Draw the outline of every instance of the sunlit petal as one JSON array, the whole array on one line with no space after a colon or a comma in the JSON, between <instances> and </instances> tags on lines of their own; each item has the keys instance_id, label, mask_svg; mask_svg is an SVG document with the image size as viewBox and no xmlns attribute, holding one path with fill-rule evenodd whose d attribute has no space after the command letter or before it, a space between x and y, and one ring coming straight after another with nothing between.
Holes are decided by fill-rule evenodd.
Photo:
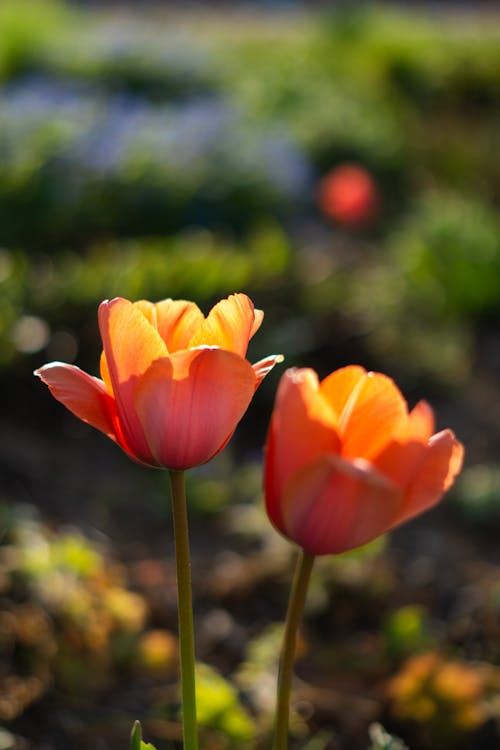
<instances>
[{"instance_id":1,"label":"sunlit petal","mask_svg":"<svg viewBox=\"0 0 500 750\"><path fill-rule=\"evenodd\" d=\"M167 349L156 328L150 324L139 308L127 300L117 298L100 304L99 310L99 323L109 377L117 405L117 409L125 438L128 444L133 446L134 453L147 463L151 463L152 459L141 425L135 412L133 397L135 387L137 382L155 359L166 355Z\"/></svg>"},{"instance_id":2,"label":"sunlit petal","mask_svg":"<svg viewBox=\"0 0 500 750\"><path fill-rule=\"evenodd\" d=\"M284 492L282 507L285 528L289 536L308 552L317 555L343 552L365 544L385 532L397 513L403 497L401 490L363 462L346 461L338 456L321 457L308 465L290 481Z\"/></svg>"},{"instance_id":3,"label":"sunlit petal","mask_svg":"<svg viewBox=\"0 0 500 750\"><path fill-rule=\"evenodd\" d=\"M105 384L109 394L114 396L110 375L105 353L106 352L102 351L100 359L100 370L101 378Z\"/></svg>"},{"instance_id":4,"label":"sunlit petal","mask_svg":"<svg viewBox=\"0 0 500 750\"><path fill-rule=\"evenodd\" d=\"M433 437L434 417L431 407L422 400L409 414L404 398L390 378L377 373L369 373L357 365L334 372L320 384L314 370L289 370L282 376L269 428L265 453L265 491L266 509L271 521L281 533L312 554L340 553L366 543L433 505L452 484L462 465L463 449L448 429Z\"/></svg>"},{"instance_id":5,"label":"sunlit petal","mask_svg":"<svg viewBox=\"0 0 500 750\"><path fill-rule=\"evenodd\" d=\"M256 376L256 388L269 373L273 369L276 364L281 363L284 359L282 355L271 355L253 364L253 369Z\"/></svg>"},{"instance_id":6,"label":"sunlit petal","mask_svg":"<svg viewBox=\"0 0 500 750\"><path fill-rule=\"evenodd\" d=\"M57 362L53 362L38 369L34 372L48 387L54 397L68 408L76 416L99 430L116 441L116 435L112 415L116 410L113 399L108 395L105 385L101 380L91 376L76 366Z\"/></svg>"},{"instance_id":7,"label":"sunlit petal","mask_svg":"<svg viewBox=\"0 0 500 750\"><path fill-rule=\"evenodd\" d=\"M464 452L463 447L456 439L454 433L450 430L444 430L431 437L426 452L418 468L417 473L407 491L405 502L396 520L398 524L411 518L434 506L450 486L461 469L462 465Z\"/></svg>"},{"instance_id":8,"label":"sunlit petal","mask_svg":"<svg viewBox=\"0 0 500 750\"><path fill-rule=\"evenodd\" d=\"M173 469L181 469L204 463L222 449L249 405L255 389L255 374L250 364L236 354L219 349L200 348L175 353L168 357L155 361L136 385L134 400L149 448L158 463Z\"/></svg>"},{"instance_id":9,"label":"sunlit petal","mask_svg":"<svg viewBox=\"0 0 500 750\"><path fill-rule=\"evenodd\" d=\"M370 372L358 381L345 405L340 417L339 432L342 444L342 455L347 458L360 458L371 459L397 434L405 427L408 416L407 405L399 390L392 380L385 375Z\"/></svg>"},{"instance_id":10,"label":"sunlit petal","mask_svg":"<svg viewBox=\"0 0 500 750\"><path fill-rule=\"evenodd\" d=\"M428 450L428 442L434 429L434 418L432 408L425 402L421 400L410 413L406 422L392 440L383 447L379 454L371 460L379 471L404 489L414 478Z\"/></svg>"},{"instance_id":11,"label":"sunlit petal","mask_svg":"<svg viewBox=\"0 0 500 750\"><path fill-rule=\"evenodd\" d=\"M279 386L269 435L270 443L266 463L266 485L273 496L280 496L288 479L310 462L316 456L339 451L339 442L335 427L335 419L328 405L320 393L318 379L315 372L309 369L289 369L282 378ZM274 441L273 434L279 435L279 440Z\"/></svg>"},{"instance_id":12,"label":"sunlit petal","mask_svg":"<svg viewBox=\"0 0 500 750\"><path fill-rule=\"evenodd\" d=\"M154 306L156 318L156 326L170 353L187 348L192 337L204 322L204 315L195 303L184 300L179 300L165 299Z\"/></svg>"},{"instance_id":13,"label":"sunlit petal","mask_svg":"<svg viewBox=\"0 0 500 750\"><path fill-rule=\"evenodd\" d=\"M409 414L404 437L409 440L420 440L426 443L431 437L435 430L435 423L433 410L426 401L420 401Z\"/></svg>"},{"instance_id":14,"label":"sunlit petal","mask_svg":"<svg viewBox=\"0 0 500 750\"><path fill-rule=\"evenodd\" d=\"M254 308L254 321L250 333L250 340L260 328L264 318L264 311Z\"/></svg>"},{"instance_id":15,"label":"sunlit petal","mask_svg":"<svg viewBox=\"0 0 500 750\"><path fill-rule=\"evenodd\" d=\"M356 365L352 365L338 369L320 382L320 389L322 394L339 420L354 390L367 374L365 369Z\"/></svg>"},{"instance_id":16,"label":"sunlit petal","mask_svg":"<svg viewBox=\"0 0 500 750\"><path fill-rule=\"evenodd\" d=\"M223 349L237 353L242 357L246 356L249 340L255 329L255 313L252 301L245 294L237 293L221 301L214 306L205 320L190 340L189 346L194 347L202 345L217 346Z\"/></svg>"}]
</instances>

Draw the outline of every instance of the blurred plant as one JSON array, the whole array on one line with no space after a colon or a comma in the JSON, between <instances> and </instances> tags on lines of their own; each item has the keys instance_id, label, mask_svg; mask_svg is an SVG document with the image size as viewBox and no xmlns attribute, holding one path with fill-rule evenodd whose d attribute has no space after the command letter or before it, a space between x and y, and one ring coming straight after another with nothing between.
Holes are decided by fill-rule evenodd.
<instances>
[{"instance_id":1,"label":"blurred plant","mask_svg":"<svg viewBox=\"0 0 500 750\"><path fill-rule=\"evenodd\" d=\"M0 7L0 81L8 78L24 70L32 64L42 56L49 43L53 43L59 35L63 36L72 25L73 15L62 0L2 0Z\"/></svg>"},{"instance_id":2,"label":"blurred plant","mask_svg":"<svg viewBox=\"0 0 500 750\"><path fill-rule=\"evenodd\" d=\"M383 727L380 724L376 723L369 726L369 735L372 742L369 750L408 750L407 746L399 739L387 733Z\"/></svg>"},{"instance_id":3,"label":"blurred plant","mask_svg":"<svg viewBox=\"0 0 500 750\"><path fill-rule=\"evenodd\" d=\"M104 96L98 89L50 80L39 75L11 83L0 92L0 153L3 165L0 186L1 243L19 242L19 238L38 247L112 230L129 234L162 232L190 224L214 226L220 223L248 227L253 220L269 216L289 203L298 201L308 185L308 163L285 129L262 123L247 124L244 114L220 99L192 99L182 104L154 103L130 94ZM29 206L30 222L22 220Z\"/></svg>"},{"instance_id":4,"label":"blurred plant","mask_svg":"<svg viewBox=\"0 0 500 750\"><path fill-rule=\"evenodd\" d=\"M196 672L197 678L196 684L197 714L200 726L216 731L220 738L223 747L235 748L248 746L254 735L254 725L250 716L240 703L234 686L213 668L205 664L197 664Z\"/></svg>"},{"instance_id":5,"label":"blurred plant","mask_svg":"<svg viewBox=\"0 0 500 750\"><path fill-rule=\"evenodd\" d=\"M26 742L21 738L13 734L9 731L3 727L0 727L0 750L27 750L28 746Z\"/></svg>"},{"instance_id":6,"label":"blurred plant","mask_svg":"<svg viewBox=\"0 0 500 750\"><path fill-rule=\"evenodd\" d=\"M422 196L413 209L387 237L383 250L352 259L349 265L339 268L333 267L330 273L305 289L307 304L317 310L330 309L334 303L342 308L352 327L365 337L367 347L378 357L413 374L419 372L435 379L460 385L470 373L473 349L473 333L478 324L496 314L500 297L500 225L491 206L477 198L433 192Z\"/></svg>"},{"instance_id":7,"label":"blurred plant","mask_svg":"<svg viewBox=\"0 0 500 750\"><path fill-rule=\"evenodd\" d=\"M383 629L386 645L389 655L396 658L427 649L432 645L427 614L426 610L422 607L417 605L408 605L395 610L386 620Z\"/></svg>"},{"instance_id":8,"label":"blurred plant","mask_svg":"<svg viewBox=\"0 0 500 750\"><path fill-rule=\"evenodd\" d=\"M43 608L36 602L17 603L4 598L0 615L0 721L11 721L21 714L29 706L43 695L51 684L54 659L57 649L56 635L51 619Z\"/></svg>"},{"instance_id":9,"label":"blurred plant","mask_svg":"<svg viewBox=\"0 0 500 750\"><path fill-rule=\"evenodd\" d=\"M37 700L54 684L65 691L78 692L99 688L108 683L117 669L134 669L140 664L141 673L155 677L159 659L168 672L174 670L175 637L163 631L161 644L154 631L144 631L148 612L145 600L138 594L127 590L124 569L107 559L102 550L78 533L70 531L55 533L43 525L31 509L1 506L4 532L0 549L0 575L3 604L0 622L1 685L0 718L11 719L23 712L28 705Z\"/></svg>"},{"instance_id":10,"label":"blurred plant","mask_svg":"<svg viewBox=\"0 0 500 750\"><path fill-rule=\"evenodd\" d=\"M456 501L456 507L467 523L472 522L479 526L496 527L500 520L500 465L495 463L486 463L467 467L456 486L453 494Z\"/></svg>"},{"instance_id":11,"label":"blurred plant","mask_svg":"<svg viewBox=\"0 0 500 750\"><path fill-rule=\"evenodd\" d=\"M492 705L488 703L498 692L500 684L500 675L497 669L483 664L476 664L447 659L444 655L436 652L427 652L408 659L399 672L388 684L388 694L391 701L391 712L397 720L408 721L420 726L422 735L430 742L432 747L450 747L462 734L473 731L483 724L491 713Z\"/></svg>"},{"instance_id":12,"label":"blurred plant","mask_svg":"<svg viewBox=\"0 0 500 750\"><path fill-rule=\"evenodd\" d=\"M500 223L491 207L477 199L432 192L423 196L416 210L392 237L389 242L393 261L408 286L410 300L422 310L431 311L436 319L449 317L461 320L495 312L499 309L500 291Z\"/></svg>"},{"instance_id":13,"label":"blurred plant","mask_svg":"<svg viewBox=\"0 0 500 750\"><path fill-rule=\"evenodd\" d=\"M50 46L45 47L37 62L37 67L52 77L86 81L98 84L100 88L112 92L123 91L134 92L158 101L215 95L220 87L217 62L205 46L199 34L169 24L167 27L149 23L130 22L126 16L114 17L112 21L86 13L83 28L73 24L70 33L53 40Z\"/></svg>"},{"instance_id":14,"label":"blurred plant","mask_svg":"<svg viewBox=\"0 0 500 750\"><path fill-rule=\"evenodd\" d=\"M138 669L148 674L162 676L171 672L176 671L178 660L178 639L170 631L158 629L152 629L144 632L140 637L137 646L137 653L136 658Z\"/></svg>"},{"instance_id":15,"label":"blurred plant","mask_svg":"<svg viewBox=\"0 0 500 750\"><path fill-rule=\"evenodd\" d=\"M249 699L257 717L260 734L267 733L271 730L275 706L276 672L279 662L279 649L283 633L283 624L275 623L267 626L256 636L247 642L244 657L235 674L235 681Z\"/></svg>"}]
</instances>

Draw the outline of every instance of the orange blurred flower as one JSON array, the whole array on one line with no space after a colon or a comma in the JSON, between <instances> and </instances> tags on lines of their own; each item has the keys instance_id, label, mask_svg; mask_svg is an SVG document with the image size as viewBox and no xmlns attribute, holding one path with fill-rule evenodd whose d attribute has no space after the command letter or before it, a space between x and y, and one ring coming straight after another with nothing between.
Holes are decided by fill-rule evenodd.
<instances>
[{"instance_id":1,"label":"orange blurred flower","mask_svg":"<svg viewBox=\"0 0 500 750\"><path fill-rule=\"evenodd\" d=\"M446 659L442 654L429 652L410 657L404 664L398 674L388 683L388 694L391 700L392 713L400 720L410 720L425 724L442 738L443 734L451 735L476 728L486 720L488 712L487 696L495 689L495 672L490 666Z\"/></svg>"},{"instance_id":2,"label":"orange blurred flower","mask_svg":"<svg viewBox=\"0 0 500 750\"><path fill-rule=\"evenodd\" d=\"M329 171L320 183L318 191L318 204L325 215L339 223L348 226L356 226L368 223L375 218L379 207L379 194L375 183L369 172L360 166L353 164L343 164Z\"/></svg>"},{"instance_id":3,"label":"orange blurred flower","mask_svg":"<svg viewBox=\"0 0 500 750\"><path fill-rule=\"evenodd\" d=\"M463 448L449 429L434 434L433 411L422 401L409 413L404 399L393 381L382 374L369 372L358 366L349 366L336 371L320 383L312 369L289 369L281 379L267 439L265 467L265 491L268 516L278 530L312 555L340 553L364 544L434 505L451 485L462 464Z\"/></svg>"},{"instance_id":4,"label":"orange blurred flower","mask_svg":"<svg viewBox=\"0 0 500 750\"><path fill-rule=\"evenodd\" d=\"M145 465L180 470L205 463L224 448L246 410L258 385L281 357L271 356L252 366L245 358L249 340L262 324L263 312L255 309L250 299L244 294L234 294L215 305L206 318L192 301L166 299L155 304L148 301L133 302L120 298L102 302L99 308L99 324L104 349L100 364L101 380L90 376L75 366L54 362L34 371L49 388L54 396L79 418L95 427L112 439L134 460Z\"/></svg>"}]
</instances>

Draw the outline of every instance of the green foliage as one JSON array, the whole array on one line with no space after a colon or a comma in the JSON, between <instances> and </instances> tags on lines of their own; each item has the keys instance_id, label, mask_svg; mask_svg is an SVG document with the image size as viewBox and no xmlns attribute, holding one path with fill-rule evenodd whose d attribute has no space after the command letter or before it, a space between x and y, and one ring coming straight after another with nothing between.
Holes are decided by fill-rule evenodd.
<instances>
[{"instance_id":1,"label":"green foliage","mask_svg":"<svg viewBox=\"0 0 500 750\"><path fill-rule=\"evenodd\" d=\"M499 309L500 303L500 224L492 207L476 199L443 194L430 193L420 203L415 212L394 236L392 242L393 258L418 304L433 311L436 317L441 316L465 317Z\"/></svg>"},{"instance_id":2,"label":"green foliage","mask_svg":"<svg viewBox=\"0 0 500 750\"><path fill-rule=\"evenodd\" d=\"M45 46L38 62L38 68L53 76L91 83L111 93L127 92L146 96L156 101L215 95L220 87L217 66L213 56L209 54L198 35L188 31L180 32L174 29L135 24L132 30L124 18L122 23L114 19L110 21L87 14L84 31L73 26L70 33L53 40L50 46Z\"/></svg>"},{"instance_id":3,"label":"green foliage","mask_svg":"<svg viewBox=\"0 0 500 750\"><path fill-rule=\"evenodd\" d=\"M427 618L427 614L424 608L417 605L407 605L396 610L386 619L383 630L389 654L394 657L400 657L426 649L432 645Z\"/></svg>"},{"instance_id":4,"label":"green foliage","mask_svg":"<svg viewBox=\"0 0 500 750\"><path fill-rule=\"evenodd\" d=\"M242 747L249 743L254 734L254 727L250 715L240 704L237 692L231 683L222 677L215 669L204 664L198 664L196 671L196 684L197 716L200 725L222 733L230 747Z\"/></svg>"},{"instance_id":5,"label":"green foliage","mask_svg":"<svg viewBox=\"0 0 500 750\"><path fill-rule=\"evenodd\" d=\"M99 689L109 681L116 668L134 668L136 650L145 626L147 606L142 596L127 589L121 567L106 558L101 549L77 532L55 533L42 524L33 510L25 507L1 505L0 510L2 533L0 549L0 578L4 600L0 654L6 676L3 688L6 698L0 704L0 720L10 720L43 695L53 681L59 689L73 693ZM148 673L148 668L141 664L141 673Z\"/></svg>"},{"instance_id":6,"label":"green foliage","mask_svg":"<svg viewBox=\"0 0 500 750\"><path fill-rule=\"evenodd\" d=\"M7 79L25 69L35 62L42 55L48 44L67 31L70 21L70 15L66 6L61 0L2 0L0 7L0 81Z\"/></svg>"},{"instance_id":7,"label":"green foliage","mask_svg":"<svg viewBox=\"0 0 500 750\"><path fill-rule=\"evenodd\" d=\"M250 640L247 645L244 659L238 669L236 676L237 683L246 694L250 696L253 705L256 710L261 731L270 731L274 715L276 680L281 644L283 636L283 625L279 623L274 623L269 625L255 637Z\"/></svg>"},{"instance_id":8,"label":"green foliage","mask_svg":"<svg viewBox=\"0 0 500 750\"><path fill-rule=\"evenodd\" d=\"M500 465L496 463L486 463L466 467L458 480L453 492L457 508L467 523L471 522L480 526L495 528L500 521Z\"/></svg>"}]
</instances>

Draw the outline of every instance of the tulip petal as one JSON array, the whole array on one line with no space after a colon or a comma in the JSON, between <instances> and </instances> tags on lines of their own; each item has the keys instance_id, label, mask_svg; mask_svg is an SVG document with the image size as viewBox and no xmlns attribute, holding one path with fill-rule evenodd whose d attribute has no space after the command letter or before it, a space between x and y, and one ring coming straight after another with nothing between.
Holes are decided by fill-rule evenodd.
<instances>
[{"instance_id":1,"label":"tulip petal","mask_svg":"<svg viewBox=\"0 0 500 750\"><path fill-rule=\"evenodd\" d=\"M252 365L254 372L256 376L256 389L262 381L273 368L277 364L285 360L282 355L270 355L263 359Z\"/></svg>"},{"instance_id":2,"label":"tulip petal","mask_svg":"<svg viewBox=\"0 0 500 750\"><path fill-rule=\"evenodd\" d=\"M339 420L353 392L360 382L363 381L367 374L366 370L362 367L357 365L352 365L338 369L333 372L320 383L320 390Z\"/></svg>"},{"instance_id":3,"label":"tulip petal","mask_svg":"<svg viewBox=\"0 0 500 750\"><path fill-rule=\"evenodd\" d=\"M132 303L135 309L139 310L153 327L157 327L155 319L156 318L155 311L155 304L147 300L139 300Z\"/></svg>"},{"instance_id":4,"label":"tulip petal","mask_svg":"<svg viewBox=\"0 0 500 750\"><path fill-rule=\"evenodd\" d=\"M262 316L258 314L257 319L252 301L244 294L239 293L230 296L215 305L189 342L189 347L205 346L217 346L225 350L234 352L242 357L246 356L249 340L262 320Z\"/></svg>"},{"instance_id":5,"label":"tulip petal","mask_svg":"<svg viewBox=\"0 0 500 750\"><path fill-rule=\"evenodd\" d=\"M407 421L395 439L389 442L373 460L374 464L378 471L404 489L412 482L428 449L428 442L434 429L434 418L432 408L425 402L421 400L409 414Z\"/></svg>"},{"instance_id":6,"label":"tulip petal","mask_svg":"<svg viewBox=\"0 0 500 750\"><path fill-rule=\"evenodd\" d=\"M224 447L247 408L254 393L256 376L251 366L246 360L231 352L216 348L197 348L178 352L168 357L155 361L137 384L135 391L135 406L144 429L149 448L157 463L166 467L179 470L205 463Z\"/></svg>"},{"instance_id":7,"label":"tulip petal","mask_svg":"<svg viewBox=\"0 0 500 750\"><path fill-rule=\"evenodd\" d=\"M370 460L405 427L408 417L407 405L398 388L390 378L379 373L368 372L358 379L340 414L339 432L342 444L342 455L346 458L364 458ZM329 383L329 390L333 386Z\"/></svg>"},{"instance_id":8,"label":"tulip petal","mask_svg":"<svg viewBox=\"0 0 500 750\"><path fill-rule=\"evenodd\" d=\"M167 347L169 354L188 347L190 340L205 320L204 315L195 303L184 300L178 300L166 299L159 302L154 306L156 317L156 326L161 336Z\"/></svg>"},{"instance_id":9,"label":"tulip petal","mask_svg":"<svg viewBox=\"0 0 500 750\"><path fill-rule=\"evenodd\" d=\"M105 383L107 390L109 394L114 396L113 391L113 387L111 381L110 375L105 353L106 352L102 351L100 359L100 373L102 381Z\"/></svg>"},{"instance_id":10,"label":"tulip petal","mask_svg":"<svg viewBox=\"0 0 500 750\"><path fill-rule=\"evenodd\" d=\"M427 449L417 470L413 480L406 493L405 501L395 521L395 526L419 514L435 505L453 483L462 466L464 452L463 447L456 439L454 433L450 430L443 430L432 437L429 441Z\"/></svg>"},{"instance_id":11,"label":"tulip petal","mask_svg":"<svg viewBox=\"0 0 500 750\"><path fill-rule=\"evenodd\" d=\"M264 451L264 491L267 514L276 528L284 533L284 522L281 507L281 495L287 474L283 469L282 462L278 462L276 457L279 449L279 438L276 434L276 418L274 412L270 421Z\"/></svg>"},{"instance_id":12,"label":"tulip petal","mask_svg":"<svg viewBox=\"0 0 500 750\"><path fill-rule=\"evenodd\" d=\"M105 356L103 367L107 366L121 424L126 441L141 460L148 464L153 462L141 425L135 411L133 397L137 379L141 377L155 359L166 356L167 350L166 346L155 327L150 324L139 306L121 298L101 303L99 310L99 323Z\"/></svg>"},{"instance_id":13,"label":"tulip petal","mask_svg":"<svg viewBox=\"0 0 500 750\"><path fill-rule=\"evenodd\" d=\"M412 440L413 441L403 442L393 441L386 445L374 462L374 465L378 471L396 484L402 489L406 489L411 481L412 482L416 472L426 454L427 446L420 441Z\"/></svg>"},{"instance_id":14,"label":"tulip petal","mask_svg":"<svg viewBox=\"0 0 500 750\"><path fill-rule=\"evenodd\" d=\"M264 310L254 308L254 321L250 333L250 340L260 328L264 318Z\"/></svg>"},{"instance_id":15,"label":"tulip petal","mask_svg":"<svg viewBox=\"0 0 500 750\"><path fill-rule=\"evenodd\" d=\"M328 404L319 391L319 383L315 372L310 369L288 369L282 377L279 386L266 444L265 482L268 510L272 518L279 526L280 508L280 499L285 486L290 478L319 455L339 452L339 440L335 428L336 420Z\"/></svg>"},{"instance_id":16,"label":"tulip petal","mask_svg":"<svg viewBox=\"0 0 500 750\"><path fill-rule=\"evenodd\" d=\"M48 387L53 396L71 411L74 415L102 432L113 440L117 440L112 415L116 413L116 408L112 397L108 395L105 385L101 380L91 376L76 366L57 362L53 362L36 370L34 374L40 378Z\"/></svg>"},{"instance_id":17,"label":"tulip petal","mask_svg":"<svg viewBox=\"0 0 500 750\"><path fill-rule=\"evenodd\" d=\"M314 461L290 480L282 499L283 529L286 534L309 553L316 555L339 553L362 546L388 530L397 513L403 498L401 490L363 461L347 461L337 456L326 456Z\"/></svg>"},{"instance_id":18,"label":"tulip petal","mask_svg":"<svg viewBox=\"0 0 500 750\"><path fill-rule=\"evenodd\" d=\"M435 428L435 423L433 410L426 401L420 401L409 414L406 429L406 438L411 440L416 439L426 443L430 439L434 432Z\"/></svg>"}]
</instances>

